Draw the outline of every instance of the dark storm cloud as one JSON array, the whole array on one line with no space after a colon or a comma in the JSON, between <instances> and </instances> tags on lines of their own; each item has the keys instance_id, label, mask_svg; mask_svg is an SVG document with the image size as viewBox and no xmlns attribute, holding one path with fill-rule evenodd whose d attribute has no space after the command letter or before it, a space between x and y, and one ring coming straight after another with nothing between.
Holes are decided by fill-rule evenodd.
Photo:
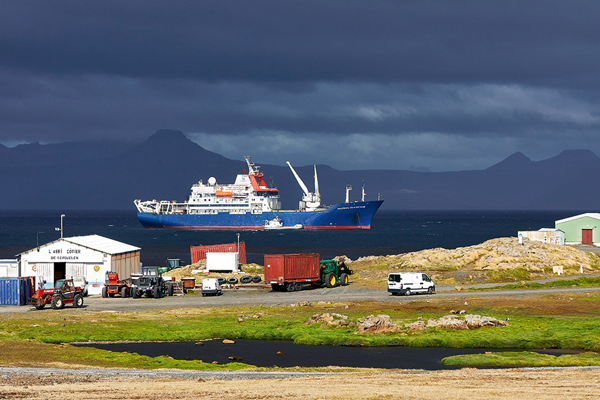
<instances>
[{"instance_id":1,"label":"dark storm cloud","mask_svg":"<svg viewBox=\"0 0 600 400\"><path fill-rule=\"evenodd\" d=\"M433 82L527 82L560 81L577 79L583 82L593 78L600 65L599 53L600 26L597 22L600 6L597 2L504 1L490 2L471 1L407 2L372 1L261 2L245 1L188 2L116 1L88 2L35 1L31 2L4 2L2 17L2 66L57 74L74 73L102 73L133 77L188 78L207 80L237 80L258 82L319 81L355 81L383 82L403 80Z\"/></svg>"},{"instance_id":2,"label":"dark storm cloud","mask_svg":"<svg viewBox=\"0 0 600 400\"><path fill-rule=\"evenodd\" d=\"M518 150L536 158L551 157L563 149L585 147L600 153L599 116L600 25L597 21L600 3L588 1L361 1L173 1L38 1L18 2L2 1L0 29L0 143L53 142L102 138L141 141L160 128L181 129L205 147L239 159L239 149L231 146L232 141L266 157L297 157L297 163L325 163L324 158L347 170L347 155L352 153L357 168L406 168L412 164L438 169L484 168Z\"/></svg>"}]
</instances>

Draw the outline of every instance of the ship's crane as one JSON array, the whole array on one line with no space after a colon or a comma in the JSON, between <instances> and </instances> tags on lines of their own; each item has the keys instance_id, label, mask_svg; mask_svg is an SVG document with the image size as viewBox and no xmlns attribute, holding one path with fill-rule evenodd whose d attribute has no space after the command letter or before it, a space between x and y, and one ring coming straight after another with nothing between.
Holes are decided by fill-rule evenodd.
<instances>
[{"instance_id":1,"label":"ship's crane","mask_svg":"<svg viewBox=\"0 0 600 400\"><path fill-rule=\"evenodd\" d=\"M316 169L316 165L314 165L314 181L315 191L314 193L310 192L307 187L299 176L294 169L289 161L286 161L287 165L289 166L297 181L302 189L304 193L302 198L302 202L307 209L315 209L319 207L321 203L319 188L318 183L318 178ZM301 203L301 208L303 208L302 205Z\"/></svg>"},{"instance_id":2,"label":"ship's crane","mask_svg":"<svg viewBox=\"0 0 600 400\"><path fill-rule=\"evenodd\" d=\"M244 156L248 166L248 173L249 175L258 174L259 172L259 166L256 166L254 162L253 164L251 161L251 157L249 156Z\"/></svg>"}]
</instances>

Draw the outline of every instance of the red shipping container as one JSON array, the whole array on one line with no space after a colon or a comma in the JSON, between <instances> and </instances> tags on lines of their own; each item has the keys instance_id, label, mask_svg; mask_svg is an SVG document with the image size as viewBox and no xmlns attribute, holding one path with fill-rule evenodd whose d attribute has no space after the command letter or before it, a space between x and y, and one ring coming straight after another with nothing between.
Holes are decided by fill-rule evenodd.
<instances>
[{"instance_id":1,"label":"red shipping container","mask_svg":"<svg viewBox=\"0 0 600 400\"><path fill-rule=\"evenodd\" d=\"M281 285L291 282L315 282L320 281L320 254L316 253L310 254L290 254L264 255L264 283Z\"/></svg>"},{"instance_id":2,"label":"red shipping container","mask_svg":"<svg viewBox=\"0 0 600 400\"><path fill-rule=\"evenodd\" d=\"M237 243L231 243L227 244L210 245L202 246L190 246L191 254L191 259L192 265L200 261L206 259L206 253L211 252L217 252L221 253L230 252L237 253ZM238 262L241 264L246 264L246 249L245 242L241 241L239 245L239 258Z\"/></svg>"}]
</instances>

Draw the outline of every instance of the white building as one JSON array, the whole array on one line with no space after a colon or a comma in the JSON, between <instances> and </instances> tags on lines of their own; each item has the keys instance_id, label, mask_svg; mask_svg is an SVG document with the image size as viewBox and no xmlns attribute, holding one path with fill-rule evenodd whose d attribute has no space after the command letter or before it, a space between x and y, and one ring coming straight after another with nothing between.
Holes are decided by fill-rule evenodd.
<instances>
[{"instance_id":1,"label":"white building","mask_svg":"<svg viewBox=\"0 0 600 400\"><path fill-rule=\"evenodd\" d=\"M35 248L18 255L21 276L35 276L37 286L41 279L46 281L45 287L53 287L55 280L77 276L84 276L88 282L88 294L100 294L105 281L106 272L113 271L118 272L120 279L129 277L132 272L140 272L140 248L97 235L87 235L60 239Z\"/></svg>"},{"instance_id":2,"label":"white building","mask_svg":"<svg viewBox=\"0 0 600 400\"><path fill-rule=\"evenodd\" d=\"M15 259L0 259L0 278L7 277L19 277L18 261Z\"/></svg>"},{"instance_id":3,"label":"white building","mask_svg":"<svg viewBox=\"0 0 600 400\"><path fill-rule=\"evenodd\" d=\"M560 245L565 245L565 236L564 232L558 229L550 228L543 228L537 231L518 231L518 235L520 243L522 242L522 238L527 238L533 241L537 241L546 243L550 243Z\"/></svg>"}]
</instances>

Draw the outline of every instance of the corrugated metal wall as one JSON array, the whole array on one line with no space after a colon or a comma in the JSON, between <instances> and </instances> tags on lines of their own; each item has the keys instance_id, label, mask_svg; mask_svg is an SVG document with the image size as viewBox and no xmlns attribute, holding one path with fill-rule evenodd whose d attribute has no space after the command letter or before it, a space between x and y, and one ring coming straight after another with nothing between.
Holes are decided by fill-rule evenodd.
<instances>
[{"instance_id":1,"label":"corrugated metal wall","mask_svg":"<svg viewBox=\"0 0 600 400\"><path fill-rule=\"evenodd\" d=\"M33 281L32 277L20 277L18 278L13 277L9 278L0 278L0 306L15 306L26 305L27 299L31 296L33 289Z\"/></svg>"},{"instance_id":2,"label":"corrugated metal wall","mask_svg":"<svg viewBox=\"0 0 600 400\"><path fill-rule=\"evenodd\" d=\"M210 245L202 246L190 246L191 256L191 263L194 264L200 261L206 259L206 253L211 252L217 252L221 253L230 252L237 252L237 243L231 243L227 244ZM240 242L239 257L239 264L246 264L246 249L245 242Z\"/></svg>"},{"instance_id":3,"label":"corrugated metal wall","mask_svg":"<svg viewBox=\"0 0 600 400\"><path fill-rule=\"evenodd\" d=\"M120 279L125 279L130 277L131 273L135 273L140 272L140 254L139 250L134 252L124 253L111 256L111 271L118 273Z\"/></svg>"},{"instance_id":4,"label":"corrugated metal wall","mask_svg":"<svg viewBox=\"0 0 600 400\"><path fill-rule=\"evenodd\" d=\"M47 282L54 282L54 263L34 263L31 267L33 273L37 277L39 277Z\"/></svg>"},{"instance_id":5,"label":"corrugated metal wall","mask_svg":"<svg viewBox=\"0 0 600 400\"><path fill-rule=\"evenodd\" d=\"M72 277L81 276L86 277L86 271L85 264L83 263L66 263L66 271L65 276L68 278Z\"/></svg>"}]
</instances>

